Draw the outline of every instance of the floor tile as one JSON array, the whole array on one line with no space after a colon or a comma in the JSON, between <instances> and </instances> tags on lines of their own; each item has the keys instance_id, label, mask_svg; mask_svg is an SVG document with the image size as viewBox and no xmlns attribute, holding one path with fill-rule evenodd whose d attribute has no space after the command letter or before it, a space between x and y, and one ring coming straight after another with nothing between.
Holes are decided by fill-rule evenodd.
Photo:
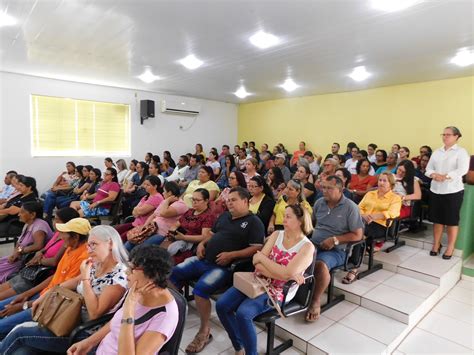
<instances>
[{"instance_id":1,"label":"floor tile","mask_svg":"<svg viewBox=\"0 0 474 355\"><path fill-rule=\"evenodd\" d=\"M457 286L456 286L445 296L448 298L453 299L470 305L474 305L474 290L471 290Z\"/></svg>"},{"instance_id":2,"label":"floor tile","mask_svg":"<svg viewBox=\"0 0 474 355\"><path fill-rule=\"evenodd\" d=\"M361 296L377 286L380 282L376 280L372 279L365 278L356 281L351 284L343 284L342 281L343 277L348 273L341 270L335 273L335 281L334 283L335 287L345 291L347 291L356 295Z\"/></svg>"},{"instance_id":3,"label":"floor tile","mask_svg":"<svg viewBox=\"0 0 474 355\"><path fill-rule=\"evenodd\" d=\"M314 338L310 340L310 344L323 351L330 354L380 354L384 352L387 346L373 339L343 325L338 323L336 323Z\"/></svg>"},{"instance_id":4,"label":"floor tile","mask_svg":"<svg viewBox=\"0 0 474 355\"><path fill-rule=\"evenodd\" d=\"M468 304L449 298L444 298L434 307L433 311L439 313L440 313L458 320L474 325L474 307Z\"/></svg>"},{"instance_id":5,"label":"floor tile","mask_svg":"<svg viewBox=\"0 0 474 355\"><path fill-rule=\"evenodd\" d=\"M374 255L374 260L380 262L398 266L411 257L416 254L420 251L420 249L408 246L404 246L399 248L389 253L383 252L379 252Z\"/></svg>"},{"instance_id":6,"label":"floor tile","mask_svg":"<svg viewBox=\"0 0 474 355\"><path fill-rule=\"evenodd\" d=\"M367 309L360 307L339 321L339 323L368 336L387 345L389 345L401 335L408 327L406 324L397 321L393 319Z\"/></svg>"},{"instance_id":7,"label":"floor tile","mask_svg":"<svg viewBox=\"0 0 474 355\"><path fill-rule=\"evenodd\" d=\"M302 313L289 317L285 319L278 319L276 323L277 326L301 339L307 341L316 336L329 327L335 322L324 315L321 315L319 319L313 323L309 323L305 321L305 314L303 311Z\"/></svg>"},{"instance_id":8,"label":"floor tile","mask_svg":"<svg viewBox=\"0 0 474 355\"><path fill-rule=\"evenodd\" d=\"M445 274L453 267L460 262L460 258L454 257L450 260L444 260L440 258L430 256L426 251L422 250L409 258L399 265L399 267L407 269L439 278Z\"/></svg>"},{"instance_id":9,"label":"floor tile","mask_svg":"<svg viewBox=\"0 0 474 355\"><path fill-rule=\"evenodd\" d=\"M404 340L398 348L398 350L406 354L452 354L456 353L472 355L472 351L469 349L448 340L418 328L415 328Z\"/></svg>"},{"instance_id":10,"label":"floor tile","mask_svg":"<svg viewBox=\"0 0 474 355\"><path fill-rule=\"evenodd\" d=\"M474 329L473 325L461 321L436 312L430 312L418 325L417 327L424 330L468 348L474 349L473 339Z\"/></svg>"},{"instance_id":11,"label":"floor tile","mask_svg":"<svg viewBox=\"0 0 474 355\"><path fill-rule=\"evenodd\" d=\"M383 282L382 284L396 289L404 291L419 297L426 298L430 296L438 287L435 285L416 279L400 274L397 274Z\"/></svg>"},{"instance_id":12,"label":"floor tile","mask_svg":"<svg viewBox=\"0 0 474 355\"><path fill-rule=\"evenodd\" d=\"M474 290L474 283L466 280L460 280L456 285L456 287L464 288L470 290Z\"/></svg>"},{"instance_id":13,"label":"floor tile","mask_svg":"<svg viewBox=\"0 0 474 355\"><path fill-rule=\"evenodd\" d=\"M330 319L334 321L338 321L353 311L359 306L351 302L349 302L345 300L333 307L323 313L323 316Z\"/></svg>"},{"instance_id":14,"label":"floor tile","mask_svg":"<svg viewBox=\"0 0 474 355\"><path fill-rule=\"evenodd\" d=\"M221 327L211 322L211 334L213 335L213 339L200 354L205 355L213 355L218 354L223 351L231 347L232 345L228 336L227 332ZM192 328L189 328L184 330L180 348L184 350L191 341L193 340L199 329L199 325Z\"/></svg>"},{"instance_id":15,"label":"floor tile","mask_svg":"<svg viewBox=\"0 0 474 355\"><path fill-rule=\"evenodd\" d=\"M382 284L367 293L364 298L378 303L386 306L393 309L409 315L412 313L423 303L424 299L415 295L407 293L407 292L389 287L383 284Z\"/></svg>"}]
</instances>

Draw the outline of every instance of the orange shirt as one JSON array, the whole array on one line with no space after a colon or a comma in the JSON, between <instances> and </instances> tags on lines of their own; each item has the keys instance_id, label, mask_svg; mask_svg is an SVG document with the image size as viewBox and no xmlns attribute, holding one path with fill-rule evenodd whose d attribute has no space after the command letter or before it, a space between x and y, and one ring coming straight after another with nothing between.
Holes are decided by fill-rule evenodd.
<instances>
[{"instance_id":1,"label":"orange shirt","mask_svg":"<svg viewBox=\"0 0 474 355\"><path fill-rule=\"evenodd\" d=\"M368 187L372 187L377 185L377 177L368 175L367 177L361 178L357 174L353 174L351 177L351 181L349 185L350 190L354 190L363 191L367 190Z\"/></svg>"},{"instance_id":2,"label":"orange shirt","mask_svg":"<svg viewBox=\"0 0 474 355\"><path fill-rule=\"evenodd\" d=\"M390 218L395 218L400 215L401 203L401 197L393 192L391 190L381 197L378 196L378 190L374 190L366 193L366 194L362 200L359 204L359 209L361 214L371 214L382 213L385 217L382 219L373 221L385 227L386 225L386 220Z\"/></svg>"},{"instance_id":3,"label":"orange shirt","mask_svg":"<svg viewBox=\"0 0 474 355\"><path fill-rule=\"evenodd\" d=\"M298 162L299 158L304 156L305 151L299 151L299 150L294 152L291 160L291 164L289 165L296 165Z\"/></svg>"},{"instance_id":4,"label":"orange shirt","mask_svg":"<svg viewBox=\"0 0 474 355\"><path fill-rule=\"evenodd\" d=\"M41 296L42 295L55 286L63 282L73 278L80 274L80 266L83 261L88 258L87 245L88 244L84 243L75 249L67 248L57 267L54 275L48 286L41 292Z\"/></svg>"}]
</instances>

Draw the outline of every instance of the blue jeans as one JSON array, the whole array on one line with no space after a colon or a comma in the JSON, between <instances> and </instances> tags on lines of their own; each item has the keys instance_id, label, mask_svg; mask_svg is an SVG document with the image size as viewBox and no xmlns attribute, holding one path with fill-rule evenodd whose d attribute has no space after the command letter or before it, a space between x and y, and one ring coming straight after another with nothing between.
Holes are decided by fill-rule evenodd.
<instances>
[{"instance_id":1,"label":"blue jeans","mask_svg":"<svg viewBox=\"0 0 474 355\"><path fill-rule=\"evenodd\" d=\"M229 269L207 261L205 260L199 260L197 256L188 258L173 268L170 280L178 289L182 288L184 283L191 280L198 279L193 289L193 294L208 300L209 297L217 291L227 286L232 284L232 273Z\"/></svg>"},{"instance_id":2,"label":"blue jeans","mask_svg":"<svg viewBox=\"0 0 474 355\"><path fill-rule=\"evenodd\" d=\"M61 196L57 197L56 201L56 205L58 208L59 209L67 207L69 207L71 202L78 200L78 196L74 195L70 196Z\"/></svg>"},{"instance_id":3,"label":"blue jeans","mask_svg":"<svg viewBox=\"0 0 474 355\"><path fill-rule=\"evenodd\" d=\"M145 240L143 243L139 244L134 244L128 241L124 244L125 249L129 252L136 246L139 245L158 245L162 243L165 238L166 237L160 236L162 235L155 234Z\"/></svg>"},{"instance_id":4,"label":"blue jeans","mask_svg":"<svg viewBox=\"0 0 474 355\"><path fill-rule=\"evenodd\" d=\"M268 295L265 293L254 299L249 298L241 292L232 286L219 298L216 304L216 311L221 322L227 332L235 350L238 351L244 348L246 355L257 355L257 336L255 326L253 320L256 316L268 311L273 308L268 303Z\"/></svg>"},{"instance_id":5,"label":"blue jeans","mask_svg":"<svg viewBox=\"0 0 474 355\"><path fill-rule=\"evenodd\" d=\"M32 320L32 316L31 309L23 310L10 316L6 317L0 319L0 340L5 338L10 331L17 325ZM0 302L0 311L4 309L6 304L7 305L17 296L15 295ZM34 300L39 298L39 293L30 298L30 300Z\"/></svg>"},{"instance_id":6,"label":"blue jeans","mask_svg":"<svg viewBox=\"0 0 474 355\"><path fill-rule=\"evenodd\" d=\"M58 197L56 193L56 192L49 190L45 193L45 197L44 201L43 206L44 213L48 215L48 216L52 216L54 207L55 207L57 198Z\"/></svg>"},{"instance_id":7,"label":"blue jeans","mask_svg":"<svg viewBox=\"0 0 474 355\"><path fill-rule=\"evenodd\" d=\"M334 248L330 250L320 250L320 248L317 252L316 259L318 261L322 261L327 266L328 270L330 270L334 268L339 266L344 265L346 254L344 250L336 249L338 248Z\"/></svg>"}]
</instances>

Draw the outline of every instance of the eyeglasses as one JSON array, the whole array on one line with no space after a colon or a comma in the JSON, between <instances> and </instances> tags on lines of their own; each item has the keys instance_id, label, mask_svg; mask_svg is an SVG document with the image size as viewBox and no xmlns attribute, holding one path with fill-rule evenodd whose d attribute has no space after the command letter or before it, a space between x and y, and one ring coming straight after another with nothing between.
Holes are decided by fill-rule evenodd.
<instances>
[{"instance_id":1,"label":"eyeglasses","mask_svg":"<svg viewBox=\"0 0 474 355\"><path fill-rule=\"evenodd\" d=\"M109 172L104 172L104 175L113 175Z\"/></svg>"},{"instance_id":2,"label":"eyeglasses","mask_svg":"<svg viewBox=\"0 0 474 355\"><path fill-rule=\"evenodd\" d=\"M439 135L442 137L452 136L455 134L450 133L444 134L446 133L443 133Z\"/></svg>"},{"instance_id":3,"label":"eyeglasses","mask_svg":"<svg viewBox=\"0 0 474 355\"><path fill-rule=\"evenodd\" d=\"M191 201L194 202L200 202L205 200L203 199L191 198Z\"/></svg>"},{"instance_id":4,"label":"eyeglasses","mask_svg":"<svg viewBox=\"0 0 474 355\"><path fill-rule=\"evenodd\" d=\"M233 180L237 178L233 176L229 176L228 180L229 179L232 179Z\"/></svg>"},{"instance_id":5,"label":"eyeglasses","mask_svg":"<svg viewBox=\"0 0 474 355\"><path fill-rule=\"evenodd\" d=\"M321 186L321 189L324 190L332 190L336 189L336 186Z\"/></svg>"},{"instance_id":6,"label":"eyeglasses","mask_svg":"<svg viewBox=\"0 0 474 355\"><path fill-rule=\"evenodd\" d=\"M99 244L100 243L94 242L88 242L87 244L87 248L89 248L91 250L95 250Z\"/></svg>"}]
</instances>

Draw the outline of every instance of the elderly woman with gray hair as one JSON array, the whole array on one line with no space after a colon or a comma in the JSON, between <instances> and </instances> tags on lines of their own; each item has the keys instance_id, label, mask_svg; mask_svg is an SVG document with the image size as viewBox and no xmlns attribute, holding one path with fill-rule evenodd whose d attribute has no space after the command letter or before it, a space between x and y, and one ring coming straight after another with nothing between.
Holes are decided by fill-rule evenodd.
<instances>
[{"instance_id":1,"label":"elderly woman with gray hair","mask_svg":"<svg viewBox=\"0 0 474 355\"><path fill-rule=\"evenodd\" d=\"M82 310L82 321L93 320L107 313L115 312L119 307L119 303L127 289L127 274L128 254L117 231L112 226L99 225L90 230L87 245L89 258L83 261L80 270L80 275L61 284L60 286L73 290L82 295L84 302ZM0 353L4 354L45 352L49 353L58 352L65 353L69 346L69 337L58 337L44 327L39 326L36 322L26 322L14 328L0 344ZM32 311L33 312L46 294L33 302ZM81 338L85 338L90 334L84 333Z\"/></svg>"}]
</instances>

